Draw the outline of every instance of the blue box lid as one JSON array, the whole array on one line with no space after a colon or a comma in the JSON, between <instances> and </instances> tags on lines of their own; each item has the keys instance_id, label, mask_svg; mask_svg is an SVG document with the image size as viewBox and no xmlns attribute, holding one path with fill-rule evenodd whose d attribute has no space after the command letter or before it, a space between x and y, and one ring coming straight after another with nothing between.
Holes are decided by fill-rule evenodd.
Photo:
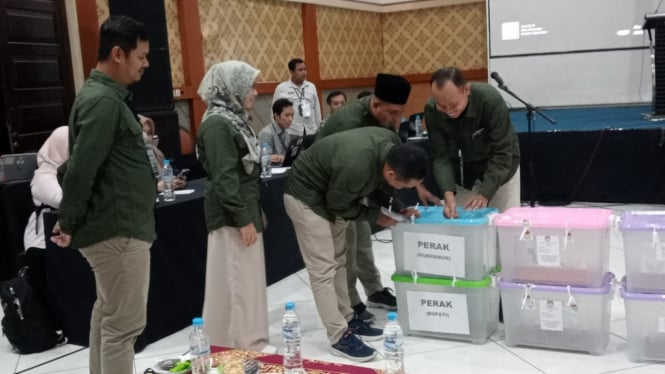
<instances>
[{"instance_id":1,"label":"blue box lid","mask_svg":"<svg viewBox=\"0 0 665 374\"><path fill-rule=\"evenodd\" d=\"M497 209L492 207L483 208L471 210L466 210L459 207L457 208L458 218L450 219L444 217L443 212L443 207L439 206L421 207L419 205L418 209L421 215L421 217L415 219L415 224L436 224L459 225L487 225L490 221L490 215L499 213Z\"/></svg>"}]
</instances>

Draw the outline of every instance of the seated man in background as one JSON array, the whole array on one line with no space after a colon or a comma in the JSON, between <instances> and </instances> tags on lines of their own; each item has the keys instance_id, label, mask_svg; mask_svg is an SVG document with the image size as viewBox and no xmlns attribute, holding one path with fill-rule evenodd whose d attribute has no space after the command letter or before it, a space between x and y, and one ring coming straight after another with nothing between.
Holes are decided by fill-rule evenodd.
<instances>
[{"instance_id":1,"label":"seated man in background","mask_svg":"<svg viewBox=\"0 0 665 374\"><path fill-rule=\"evenodd\" d=\"M349 301L346 272L346 254L345 233L349 221L373 221L383 227L394 225L397 221L379 212L385 190L411 188L420 183L427 173L427 155L423 149L409 144L399 145L401 141L395 132L381 127L366 127L335 134L316 142L296 159L288 178L284 196L285 210L293 223L299 247L308 272L316 305L332 348L332 354L344 357L354 361L369 361L375 356L376 351L359 340L378 340L382 338L382 330L371 327L354 313ZM407 215L415 214L411 208L402 212Z\"/></svg>"},{"instance_id":2,"label":"seated man in background","mask_svg":"<svg viewBox=\"0 0 665 374\"><path fill-rule=\"evenodd\" d=\"M328 105L330 114L331 115L337 110L343 106L346 102L346 95L341 91L333 91L327 96L326 101ZM321 122L321 127L325 126L326 118Z\"/></svg>"},{"instance_id":3,"label":"seated man in background","mask_svg":"<svg viewBox=\"0 0 665 374\"><path fill-rule=\"evenodd\" d=\"M294 115L294 110L293 103L287 99L278 99L272 104L273 119L270 125L263 128L258 135L260 145L266 143L271 147L272 153L271 160L273 164L281 165L284 160L288 147L292 139L287 130L291 125Z\"/></svg>"},{"instance_id":4,"label":"seated man in background","mask_svg":"<svg viewBox=\"0 0 665 374\"><path fill-rule=\"evenodd\" d=\"M156 126L152 118L139 114L138 117L143 129L143 137L146 144L146 149L151 151L147 155L153 154L155 164L159 166L163 165L163 162L165 158L164 154L159 150L158 145L159 140L156 134ZM175 177L173 180L173 189L183 189L186 185L186 177ZM157 186L159 192L164 192L164 183L159 176Z\"/></svg>"},{"instance_id":5,"label":"seated man in background","mask_svg":"<svg viewBox=\"0 0 665 374\"><path fill-rule=\"evenodd\" d=\"M347 99L345 94L341 91L332 91L327 97L326 101L329 107L330 114L334 113L335 111L345 105Z\"/></svg>"}]
</instances>

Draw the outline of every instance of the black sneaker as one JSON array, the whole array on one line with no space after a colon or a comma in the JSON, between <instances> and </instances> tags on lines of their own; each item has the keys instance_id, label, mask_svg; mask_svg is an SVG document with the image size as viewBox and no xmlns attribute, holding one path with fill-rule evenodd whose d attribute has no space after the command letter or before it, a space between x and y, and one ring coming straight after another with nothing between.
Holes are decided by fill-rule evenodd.
<instances>
[{"instance_id":1,"label":"black sneaker","mask_svg":"<svg viewBox=\"0 0 665 374\"><path fill-rule=\"evenodd\" d=\"M367 310L366 306L364 303L360 303L352 307L354 311L356 316L365 322L369 324L370 324L376 320L375 315L368 311Z\"/></svg>"},{"instance_id":2,"label":"black sneaker","mask_svg":"<svg viewBox=\"0 0 665 374\"><path fill-rule=\"evenodd\" d=\"M355 336L353 330L348 328L340 340L332 346L331 354L338 356L343 357L356 362L365 362L373 359L376 355L376 350L368 346Z\"/></svg>"},{"instance_id":3,"label":"black sneaker","mask_svg":"<svg viewBox=\"0 0 665 374\"><path fill-rule=\"evenodd\" d=\"M391 311L397 310L396 297L392 294L392 290L389 288L384 288L383 290L368 296L367 306L377 308L382 308Z\"/></svg>"},{"instance_id":4,"label":"black sneaker","mask_svg":"<svg viewBox=\"0 0 665 374\"><path fill-rule=\"evenodd\" d=\"M354 314L354 318L348 322L349 329L354 333L366 341L372 341L381 340L383 332L382 329L374 328Z\"/></svg>"}]
</instances>

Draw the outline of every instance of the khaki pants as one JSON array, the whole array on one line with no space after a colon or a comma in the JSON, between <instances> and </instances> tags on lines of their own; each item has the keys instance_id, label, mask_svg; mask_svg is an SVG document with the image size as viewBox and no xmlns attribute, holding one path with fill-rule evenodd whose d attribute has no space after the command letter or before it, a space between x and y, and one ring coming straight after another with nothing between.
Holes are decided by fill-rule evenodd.
<instances>
[{"instance_id":1,"label":"khaki pants","mask_svg":"<svg viewBox=\"0 0 665 374\"><path fill-rule=\"evenodd\" d=\"M519 207L521 202L520 177L520 168L519 166L512 178L498 189L494 196L489 202L488 206L497 208L501 212L514 207ZM459 207L464 207L470 199L472 195L477 193L480 182L478 182L473 186L472 190L468 190L458 185L457 187L456 202Z\"/></svg>"},{"instance_id":2,"label":"khaki pants","mask_svg":"<svg viewBox=\"0 0 665 374\"><path fill-rule=\"evenodd\" d=\"M146 322L147 302L150 273L150 243L128 237L117 237L97 243L80 250L92 268L95 276L97 298L93 307L90 326L89 347L90 351L89 362L91 374L125 374L134 373L134 343L137 337L144 329Z\"/></svg>"},{"instance_id":3,"label":"khaki pants","mask_svg":"<svg viewBox=\"0 0 665 374\"><path fill-rule=\"evenodd\" d=\"M348 291L351 306L359 305L362 301L356 289L357 280L360 280L366 295L369 296L375 293L383 290L380 273L375 264L372 247L371 236L371 227L368 221L358 221L349 223L346 233L346 241L347 251L346 264Z\"/></svg>"},{"instance_id":4,"label":"khaki pants","mask_svg":"<svg viewBox=\"0 0 665 374\"><path fill-rule=\"evenodd\" d=\"M257 351L261 351L269 343L266 279L263 239L262 234L258 234L256 243L248 247L242 244L240 230L234 227L222 227L209 233L208 242L205 295L203 311L204 327L209 336L211 345Z\"/></svg>"},{"instance_id":5,"label":"khaki pants","mask_svg":"<svg viewBox=\"0 0 665 374\"><path fill-rule=\"evenodd\" d=\"M310 282L318 312L326 329L328 338L332 345L337 343L348 327L348 321L352 319L354 313L349 301L346 270L346 261L345 234L348 222L338 218L333 224L315 213L301 201L296 199L292 195L284 194L284 201L285 209L293 224L300 250L310 278Z\"/></svg>"}]
</instances>

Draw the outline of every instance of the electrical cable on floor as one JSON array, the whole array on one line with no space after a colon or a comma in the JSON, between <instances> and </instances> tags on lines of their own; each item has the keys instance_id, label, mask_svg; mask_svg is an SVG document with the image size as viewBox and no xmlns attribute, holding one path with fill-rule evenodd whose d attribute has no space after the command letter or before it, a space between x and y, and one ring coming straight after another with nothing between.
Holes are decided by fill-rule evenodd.
<instances>
[{"instance_id":1,"label":"electrical cable on floor","mask_svg":"<svg viewBox=\"0 0 665 374\"><path fill-rule=\"evenodd\" d=\"M13 374L19 374L24 373L29 371L47 364L53 362L81 351L86 349L89 347L81 347L81 348L65 354L39 364L22 370L21 371L17 371Z\"/></svg>"}]
</instances>

